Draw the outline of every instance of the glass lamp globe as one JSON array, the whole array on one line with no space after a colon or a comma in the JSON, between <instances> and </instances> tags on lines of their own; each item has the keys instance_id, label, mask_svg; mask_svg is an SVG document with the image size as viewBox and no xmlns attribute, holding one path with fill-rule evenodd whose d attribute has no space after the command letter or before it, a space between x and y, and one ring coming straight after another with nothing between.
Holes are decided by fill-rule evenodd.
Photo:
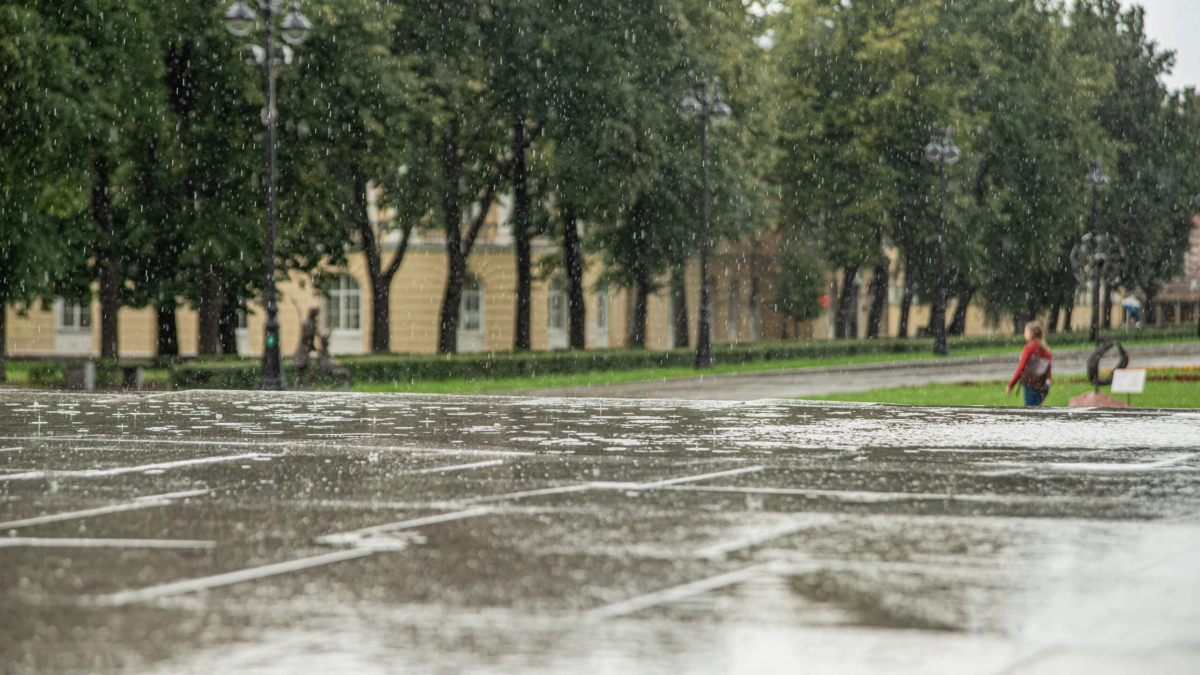
<instances>
[{"instance_id":1,"label":"glass lamp globe","mask_svg":"<svg viewBox=\"0 0 1200 675\"><path fill-rule=\"evenodd\" d=\"M238 0L224 13L224 20L228 31L236 36L242 37L248 35L253 29L257 21L257 17L253 10L248 7L243 0Z\"/></svg>"},{"instance_id":2,"label":"glass lamp globe","mask_svg":"<svg viewBox=\"0 0 1200 675\"><path fill-rule=\"evenodd\" d=\"M718 99L717 103L712 109L710 113L711 118L715 124L722 124L729 119L732 114L731 108L722 100Z\"/></svg>"},{"instance_id":3,"label":"glass lamp globe","mask_svg":"<svg viewBox=\"0 0 1200 675\"><path fill-rule=\"evenodd\" d=\"M702 106L700 102L696 97L689 93L683 100L679 107L679 111L682 116L687 119L693 118L702 111Z\"/></svg>"},{"instance_id":4,"label":"glass lamp globe","mask_svg":"<svg viewBox=\"0 0 1200 675\"><path fill-rule=\"evenodd\" d=\"M312 24L299 10L299 2L293 2L291 6L291 10L281 24L281 31L284 38L289 44L298 45L304 42L312 28Z\"/></svg>"},{"instance_id":5,"label":"glass lamp globe","mask_svg":"<svg viewBox=\"0 0 1200 675\"><path fill-rule=\"evenodd\" d=\"M939 138L935 135L928 144L924 147L924 155L927 160L935 163L941 160L942 148Z\"/></svg>"}]
</instances>

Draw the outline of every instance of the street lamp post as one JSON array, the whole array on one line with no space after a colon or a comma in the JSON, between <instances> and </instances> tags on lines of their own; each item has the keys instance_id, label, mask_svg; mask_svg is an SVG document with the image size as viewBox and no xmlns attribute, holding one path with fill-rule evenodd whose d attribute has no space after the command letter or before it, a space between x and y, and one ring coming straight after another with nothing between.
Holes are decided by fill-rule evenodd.
<instances>
[{"instance_id":1,"label":"street lamp post","mask_svg":"<svg viewBox=\"0 0 1200 675\"><path fill-rule=\"evenodd\" d=\"M260 387L264 390L280 390L284 389L277 315L276 270L277 192L276 179L276 152L275 143L277 118L276 101L276 78L279 68L292 60L291 50L285 45L272 45L274 19L284 10L281 0L254 0L263 18L263 46L249 45L245 51L247 62L262 67L267 103L263 113L263 121L266 127L266 153L268 209L267 272L265 299L267 317ZM224 19L227 29L236 36L243 37L250 34L258 21L258 15L242 0L238 0L225 12ZM304 41L312 27L312 23L299 12L299 2L292 2L290 11L280 23L278 29L287 43L297 45Z\"/></svg>"},{"instance_id":2,"label":"street lamp post","mask_svg":"<svg viewBox=\"0 0 1200 675\"><path fill-rule=\"evenodd\" d=\"M711 344L711 320L708 277L708 258L710 246L708 160L707 136L709 122L719 125L729 118L732 112L721 96L719 77L697 79L694 73L689 72L689 88L680 105L680 113L687 119L699 117L701 124L701 163L702 185L700 261L700 297L699 320L695 366L698 370L712 368L714 362Z\"/></svg>"},{"instance_id":3,"label":"street lamp post","mask_svg":"<svg viewBox=\"0 0 1200 675\"><path fill-rule=\"evenodd\" d=\"M924 152L926 159L938 165L940 194L939 209L938 270L931 310L931 327L933 328L935 341L933 352L937 355L948 355L948 350L945 320L948 287L947 270L947 223L945 210L946 196L946 166L955 164L962 154L953 141L951 126L935 126L930 141L925 147Z\"/></svg>"},{"instance_id":4,"label":"street lamp post","mask_svg":"<svg viewBox=\"0 0 1200 675\"><path fill-rule=\"evenodd\" d=\"M1090 340L1098 345L1100 341L1100 297L1101 275L1106 259L1107 237L1097 231L1098 217L1098 194L1107 187L1109 181L1103 170L1100 158L1094 158L1083 181L1093 194L1090 231L1081 243L1083 252L1090 253L1088 262L1092 270L1093 276ZM1086 243L1090 240L1091 246Z\"/></svg>"}]
</instances>

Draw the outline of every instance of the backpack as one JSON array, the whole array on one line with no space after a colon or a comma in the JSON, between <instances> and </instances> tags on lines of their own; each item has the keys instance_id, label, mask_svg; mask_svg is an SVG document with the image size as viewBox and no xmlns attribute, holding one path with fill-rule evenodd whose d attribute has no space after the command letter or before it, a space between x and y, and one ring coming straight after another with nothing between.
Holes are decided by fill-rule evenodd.
<instances>
[{"instance_id":1,"label":"backpack","mask_svg":"<svg viewBox=\"0 0 1200 675\"><path fill-rule=\"evenodd\" d=\"M1040 356L1038 353L1034 352L1029 357L1019 379L1019 383L1024 386L1035 391L1042 392L1046 390L1046 382L1051 363L1050 360Z\"/></svg>"}]
</instances>

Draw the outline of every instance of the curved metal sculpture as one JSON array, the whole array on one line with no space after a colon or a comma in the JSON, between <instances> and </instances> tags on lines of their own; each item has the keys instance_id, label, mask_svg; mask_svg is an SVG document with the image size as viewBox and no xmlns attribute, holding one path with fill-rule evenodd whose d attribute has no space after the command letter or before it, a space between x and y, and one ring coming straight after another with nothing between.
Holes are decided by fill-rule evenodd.
<instances>
[{"instance_id":1,"label":"curved metal sculpture","mask_svg":"<svg viewBox=\"0 0 1200 675\"><path fill-rule=\"evenodd\" d=\"M1119 354L1118 363L1114 369L1124 369L1129 363L1128 353L1119 342L1109 340L1098 346L1088 359L1087 366L1088 379L1094 386L1096 392L1098 393L1100 387L1111 385L1113 378L1111 374L1104 377L1100 377L1100 361L1109 350L1116 346Z\"/></svg>"}]
</instances>

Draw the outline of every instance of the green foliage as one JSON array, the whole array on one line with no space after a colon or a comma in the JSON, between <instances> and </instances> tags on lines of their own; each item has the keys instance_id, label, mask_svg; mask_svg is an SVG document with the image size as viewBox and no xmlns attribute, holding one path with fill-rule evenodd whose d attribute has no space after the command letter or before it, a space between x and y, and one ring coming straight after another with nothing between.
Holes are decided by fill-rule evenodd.
<instances>
[{"instance_id":1,"label":"green foliage","mask_svg":"<svg viewBox=\"0 0 1200 675\"><path fill-rule=\"evenodd\" d=\"M784 246L780 252L779 266L774 276L774 297L772 304L773 310L798 322L807 321L818 317L823 311L819 298L826 292L826 276L819 261L809 252L793 244Z\"/></svg>"}]
</instances>

